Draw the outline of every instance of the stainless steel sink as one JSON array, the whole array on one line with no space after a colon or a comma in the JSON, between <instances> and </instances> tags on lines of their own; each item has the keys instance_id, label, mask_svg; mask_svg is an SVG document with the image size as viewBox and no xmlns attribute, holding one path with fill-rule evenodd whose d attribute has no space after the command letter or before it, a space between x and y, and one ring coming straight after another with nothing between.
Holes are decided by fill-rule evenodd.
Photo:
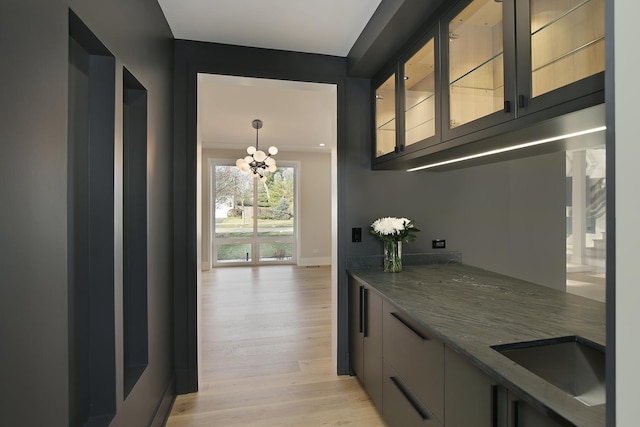
<instances>
[{"instance_id":1,"label":"stainless steel sink","mask_svg":"<svg viewBox=\"0 0 640 427\"><path fill-rule=\"evenodd\" d=\"M492 346L493 349L572 396L579 401L588 406L594 406L604 404L606 391L605 372L605 347L597 344L578 336L568 336L556 338Z\"/></svg>"}]
</instances>

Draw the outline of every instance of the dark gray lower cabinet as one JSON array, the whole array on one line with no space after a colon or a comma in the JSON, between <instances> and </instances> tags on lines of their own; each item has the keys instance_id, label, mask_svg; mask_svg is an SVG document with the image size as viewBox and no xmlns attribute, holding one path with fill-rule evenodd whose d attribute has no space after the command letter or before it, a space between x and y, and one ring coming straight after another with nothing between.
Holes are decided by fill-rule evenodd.
<instances>
[{"instance_id":1,"label":"dark gray lower cabinet","mask_svg":"<svg viewBox=\"0 0 640 427\"><path fill-rule=\"evenodd\" d=\"M349 276L349 350L350 368L354 375L361 379L364 373L363 368L363 319L362 315L363 293L364 285Z\"/></svg>"},{"instance_id":2,"label":"dark gray lower cabinet","mask_svg":"<svg viewBox=\"0 0 640 427\"><path fill-rule=\"evenodd\" d=\"M375 291L350 276L349 281L350 335L350 357L351 369L361 382L363 386L378 409L382 411L382 297Z\"/></svg>"},{"instance_id":3,"label":"dark gray lower cabinet","mask_svg":"<svg viewBox=\"0 0 640 427\"><path fill-rule=\"evenodd\" d=\"M568 427L574 425L557 416L551 417L539 411L519 398L513 393L509 391L453 350L445 346L445 427Z\"/></svg>"},{"instance_id":4,"label":"dark gray lower cabinet","mask_svg":"<svg viewBox=\"0 0 640 427\"><path fill-rule=\"evenodd\" d=\"M513 393L509 393L508 414L509 423L507 427L572 427L573 424L559 417L553 418L542 413L537 410L530 405L514 396Z\"/></svg>"},{"instance_id":5,"label":"dark gray lower cabinet","mask_svg":"<svg viewBox=\"0 0 640 427\"><path fill-rule=\"evenodd\" d=\"M421 325L368 285L349 275L349 345L351 369L358 378L389 426L408 427L416 426L437 427L567 427L572 425L556 415L547 415L519 398L460 354L429 333L425 326Z\"/></svg>"},{"instance_id":6,"label":"dark gray lower cabinet","mask_svg":"<svg viewBox=\"0 0 640 427\"><path fill-rule=\"evenodd\" d=\"M385 360L383 370L383 416L388 425L392 427L408 427L412 426L441 427L439 421L431 414L429 410L413 393L397 372Z\"/></svg>"},{"instance_id":7,"label":"dark gray lower cabinet","mask_svg":"<svg viewBox=\"0 0 640 427\"><path fill-rule=\"evenodd\" d=\"M444 417L444 344L420 325L385 299L383 303L383 354L386 365L393 369L395 378L390 385L386 372L384 376L385 386L383 396L384 402L383 416L391 422L391 418L387 413L387 390L404 389L410 396L409 401L413 400L425 409L429 415L429 419L436 420L442 424ZM430 423L426 425L438 425Z\"/></svg>"},{"instance_id":8,"label":"dark gray lower cabinet","mask_svg":"<svg viewBox=\"0 0 640 427\"><path fill-rule=\"evenodd\" d=\"M507 392L495 381L450 348L445 345L445 427L502 427L506 425L506 404L499 404L500 400L505 401Z\"/></svg>"}]
</instances>

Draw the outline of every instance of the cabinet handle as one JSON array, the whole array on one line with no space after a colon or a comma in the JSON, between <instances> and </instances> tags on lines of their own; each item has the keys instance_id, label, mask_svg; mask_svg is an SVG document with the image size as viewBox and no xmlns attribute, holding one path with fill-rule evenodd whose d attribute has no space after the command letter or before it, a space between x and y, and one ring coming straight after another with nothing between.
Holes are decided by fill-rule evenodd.
<instances>
[{"instance_id":1,"label":"cabinet handle","mask_svg":"<svg viewBox=\"0 0 640 427\"><path fill-rule=\"evenodd\" d=\"M498 427L498 386L496 385L491 385L491 411L492 423L492 427Z\"/></svg>"},{"instance_id":2,"label":"cabinet handle","mask_svg":"<svg viewBox=\"0 0 640 427\"><path fill-rule=\"evenodd\" d=\"M389 313L400 322L412 332L424 341L429 341L429 338L425 335L416 329L396 313L394 312Z\"/></svg>"},{"instance_id":3,"label":"cabinet handle","mask_svg":"<svg viewBox=\"0 0 640 427\"><path fill-rule=\"evenodd\" d=\"M363 324L363 312L364 308L363 299L363 291L364 287L363 286L359 286L359 296L358 294L359 300L359 309L358 313L359 317L359 333L363 333L364 329Z\"/></svg>"},{"instance_id":4,"label":"cabinet handle","mask_svg":"<svg viewBox=\"0 0 640 427\"><path fill-rule=\"evenodd\" d=\"M505 101L504 102L504 112L506 113L510 113L511 111L511 101L507 100Z\"/></svg>"},{"instance_id":5,"label":"cabinet handle","mask_svg":"<svg viewBox=\"0 0 640 427\"><path fill-rule=\"evenodd\" d=\"M421 417L424 420L429 420L430 418L428 414L416 400L413 396L405 387L403 383L399 379L395 377L389 377L390 379L411 405L414 409Z\"/></svg>"},{"instance_id":6,"label":"cabinet handle","mask_svg":"<svg viewBox=\"0 0 640 427\"><path fill-rule=\"evenodd\" d=\"M363 336L366 337L368 336L368 290L367 288L363 288L363 308L362 312L363 320Z\"/></svg>"},{"instance_id":7,"label":"cabinet handle","mask_svg":"<svg viewBox=\"0 0 640 427\"><path fill-rule=\"evenodd\" d=\"M526 107L526 99L525 95L519 95L518 100L518 105L521 109L522 108Z\"/></svg>"}]
</instances>

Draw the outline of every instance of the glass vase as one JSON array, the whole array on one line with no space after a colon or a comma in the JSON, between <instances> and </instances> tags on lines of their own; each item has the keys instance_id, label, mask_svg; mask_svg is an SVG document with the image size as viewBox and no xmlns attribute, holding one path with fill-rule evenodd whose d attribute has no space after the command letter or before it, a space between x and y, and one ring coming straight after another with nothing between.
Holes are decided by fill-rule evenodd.
<instances>
[{"instance_id":1,"label":"glass vase","mask_svg":"<svg viewBox=\"0 0 640 427\"><path fill-rule=\"evenodd\" d=\"M402 271L402 256L401 252L402 248L402 241L384 241L384 272L398 272Z\"/></svg>"}]
</instances>

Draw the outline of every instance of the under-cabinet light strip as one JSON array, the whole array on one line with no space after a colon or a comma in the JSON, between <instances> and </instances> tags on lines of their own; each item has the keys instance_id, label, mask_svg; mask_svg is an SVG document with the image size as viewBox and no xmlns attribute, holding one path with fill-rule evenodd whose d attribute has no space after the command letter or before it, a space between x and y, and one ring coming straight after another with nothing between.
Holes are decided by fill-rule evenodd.
<instances>
[{"instance_id":1,"label":"under-cabinet light strip","mask_svg":"<svg viewBox=\"0 0 640 427\"><path fill-rule=\"evenodd\" d=\"M606 126L602 126L568 134L561 135L534 141L494 150L484 152L462 157L408 169L406 170L410 172L427 169L463 161L484 157L501 153L520 149L543 144L560 140L589 134L606 130Z\"/></svg>"}]
</instances>

